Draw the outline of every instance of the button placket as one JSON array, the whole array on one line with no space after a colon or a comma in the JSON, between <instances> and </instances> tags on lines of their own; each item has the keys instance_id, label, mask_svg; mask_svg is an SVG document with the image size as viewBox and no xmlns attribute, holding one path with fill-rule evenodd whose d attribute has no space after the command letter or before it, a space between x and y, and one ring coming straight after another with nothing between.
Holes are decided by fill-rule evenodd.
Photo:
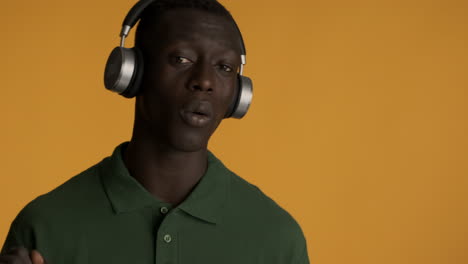
<instances>
[{"instance_id":1,"label":"button placket","mask_svg":"<svg viewBox=\"0 0 468 264\"><path fill-rule=\"evenodd\" d=\"M177 223L177 211L170 210L166 207L161 207L160 210L161 213L165 212L165 215L157 231L156 256L156 263L165 263L178 264L178 247L176 223ZM165 209L162 208L167 208L167 212Z\"/></svg>"},{"instance_id":2,"label":"button placket","mask_svg":"<svg viewBox=\"0 0 468 264\"><path fill-rule=\"evenodd\" d=\"M173 240L172 239L171 235L167 234L166 233L163 238L166 243L169 243Z\"/></svg>"},{"instance_id":3,"label":"button placket","mask_svg":"<svg viewBox=\"0 0 468 264\"><path fill-rule=\"evenodd\" d=\"M162 214L167 214L169 210L167 207L162 207L161 206L160 211Z\"/></svg>"}]
</instances>

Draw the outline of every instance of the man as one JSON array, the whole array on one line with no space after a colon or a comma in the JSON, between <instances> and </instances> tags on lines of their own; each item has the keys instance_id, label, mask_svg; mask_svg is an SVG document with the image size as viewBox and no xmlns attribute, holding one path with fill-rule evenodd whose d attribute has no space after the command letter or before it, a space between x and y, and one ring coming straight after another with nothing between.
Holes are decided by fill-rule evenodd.
<instances>
[{"instance_id":1,"label":"man","mask_svg":"<svg viewBox=\"0 0 468 264\"><path fill-rule=\"evenodd\" d=\"M258 189L230 171L207 149L208 140L229 111L238 88L238 70L241 66L242 42L238 29L228 11L215 0L159 0L144 9L137 31L135 45L140 50L144 63L144 71L136 98L134 127L131 141L119 145L111 156L71 179L54 190L34 200L22 210L12 224L0 258L0 263L49 263L53 264L92 263L189 263L193 264L228 263L295 263L300 264L309 263L305 238L298 224L288 213Z\"/></svg>"}]
</instances>

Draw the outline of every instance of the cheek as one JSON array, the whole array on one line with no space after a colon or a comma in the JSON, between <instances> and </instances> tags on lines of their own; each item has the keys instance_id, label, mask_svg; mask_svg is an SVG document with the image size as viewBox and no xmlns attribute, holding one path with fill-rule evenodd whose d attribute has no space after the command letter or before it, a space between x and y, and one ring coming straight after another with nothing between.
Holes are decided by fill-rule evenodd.
<instances>
[{"instance_id":1,"label":"cheek","mask_svg":"<svg viewBox=\"0 0 468 264\"><path fill-rule=\"evenodd\" d=\"M237 78L233 81L227 86L223 90L220 94L219 103L220 101L220 108L224 110L223 115L224 118L224 115L233 103L235 103L236 98L238 93L237 92Z\"/></svg>"},{"instance_id":2,"label":"cheek","mask_svg":"<svg viewBox=\"0 0 468 264\"><path fill-rule=\"evenodd\" d=\"M143 95L147 98L147 101L151 101L152 104L157 104L159 108L163 107L167 108L168 107L170 108L176 104L178 100L182 95L183 91L183 79L173 74L173 72L169 71L163 67L160 67L158 71L151 69L148 70L148 74L144 80L144 91Z\"/></svg>"}]
</instances>

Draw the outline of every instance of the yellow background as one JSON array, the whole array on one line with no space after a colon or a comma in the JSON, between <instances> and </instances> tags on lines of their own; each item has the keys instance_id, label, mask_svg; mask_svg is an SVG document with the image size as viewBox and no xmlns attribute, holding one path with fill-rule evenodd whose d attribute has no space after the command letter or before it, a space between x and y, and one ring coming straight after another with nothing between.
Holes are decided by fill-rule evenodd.
<instances>
[{"instance_id":1,"label":"yellow background","mask_svg":"<svg viewBox=\"0 0 468 264\"><path fill-rule=\"evenodd\" d=\"M289 211L301 225L307 238L311 262L323 264L447 263L452 264L468 264L468 1L446 0L406 1L288 0L224 0L241 27L247 45L248 63L245 74L254 80L254 99L250 112L242 121L226 120L212 140L211 148L231 169L258 186ZM133 119L133 100L126 100L105 90L102 83L104 64L111 49L117 45L121 21L135 0L42 0L2 1L0 7L0 24L2 60L0 67L1 84L0 101L1 124L0 181L0 245L6 236L9 225L20 209L33 198L50 190L109 154L117 144L130 138Z\"/></svg>"}]
</instances>

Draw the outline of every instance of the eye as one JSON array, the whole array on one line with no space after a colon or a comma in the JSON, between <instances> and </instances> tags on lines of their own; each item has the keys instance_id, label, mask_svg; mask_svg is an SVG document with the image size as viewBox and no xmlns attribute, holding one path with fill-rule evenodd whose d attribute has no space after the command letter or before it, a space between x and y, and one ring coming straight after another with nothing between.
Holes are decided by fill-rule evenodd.
<instances>
[{"instance_id":1,"label":"eye","mask_svg":"<svg viewBox=\"0 0 468 264\"><path fill-rule=\"evenodd\" d=\"M223 64L219 65L219 68L224 71L227 72L231 72L234 70L228 65Z\"/></svg>"},{"instance_id":2,"label":"eye","mask_svg":"<svg viewBox=\"0 0 468 264\"><path fill-rule=\"evenodd\" d=\"M184 64L191 63L191 61L187 58L180 56L176 56L175 58L175 62L179 64Z\"/></svg>"}]
</instances>

